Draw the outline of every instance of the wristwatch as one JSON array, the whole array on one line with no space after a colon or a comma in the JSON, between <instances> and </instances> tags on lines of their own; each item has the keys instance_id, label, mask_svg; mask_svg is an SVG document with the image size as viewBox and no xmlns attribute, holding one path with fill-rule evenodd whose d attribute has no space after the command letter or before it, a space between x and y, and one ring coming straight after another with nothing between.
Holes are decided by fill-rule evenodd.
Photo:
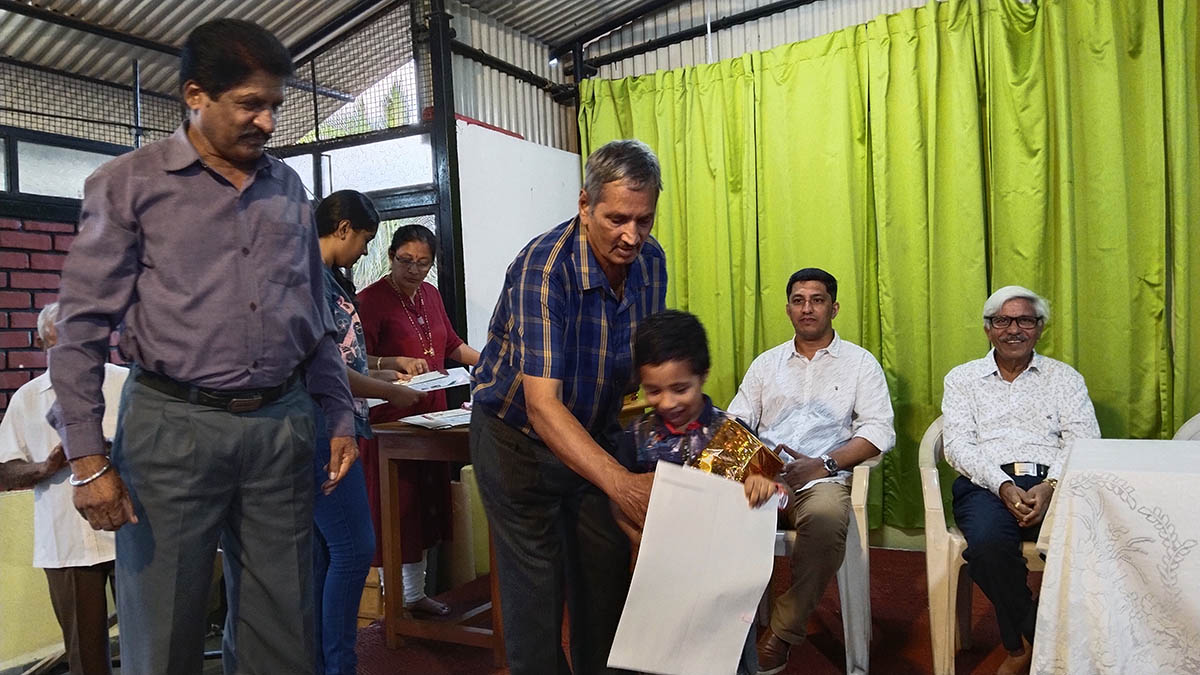
<instances>
[{"instance_id":1,"label":"wristwatch","mask_svg":"<svg viewBox=\"0 0 1200 675\"><path fill-rule=\"evenodd\" d=\"M840 468L836 460L827 454L823 454L819 458L830 476L834 476L839 472Z\"/></svg>"}]
</instances>

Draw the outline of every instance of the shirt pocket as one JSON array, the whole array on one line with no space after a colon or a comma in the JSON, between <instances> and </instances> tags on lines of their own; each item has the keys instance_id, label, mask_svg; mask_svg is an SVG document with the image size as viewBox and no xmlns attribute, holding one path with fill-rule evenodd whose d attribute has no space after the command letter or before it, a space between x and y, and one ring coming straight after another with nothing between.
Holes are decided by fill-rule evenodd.
<instances>
[{"instance_id":1,"label":"shirt pocket","mask_svg":"<svg viewBox=\"0 0 1200 675\"><path fill-rule=\"evenodd\" d=\"M259 258L266 276L269 280L284 286L293 287L304 283L310 276L308 237L313 235L297 223L268 223L263 227L259 249Z\"/></svg>"}]
</instances>

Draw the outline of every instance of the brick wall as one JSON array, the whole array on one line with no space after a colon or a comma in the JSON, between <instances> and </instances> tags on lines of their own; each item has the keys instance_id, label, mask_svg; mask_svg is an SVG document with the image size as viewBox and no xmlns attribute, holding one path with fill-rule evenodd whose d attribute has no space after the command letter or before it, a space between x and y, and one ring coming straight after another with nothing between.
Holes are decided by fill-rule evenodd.
<instances>
[{"instance_id":1,"label":"brick wall","mask_svg":"<svg viewBox=\"0 0 1200 675\"><path fill-rule=\"evenodd\" d=\"M0 415L6 410L10 394L23 384L44 371L46 364L45 353L33 346L38 312L47 304L56 301L61 270L76 230L75 224L0 219Z\"/></svg>"}]
</instances>

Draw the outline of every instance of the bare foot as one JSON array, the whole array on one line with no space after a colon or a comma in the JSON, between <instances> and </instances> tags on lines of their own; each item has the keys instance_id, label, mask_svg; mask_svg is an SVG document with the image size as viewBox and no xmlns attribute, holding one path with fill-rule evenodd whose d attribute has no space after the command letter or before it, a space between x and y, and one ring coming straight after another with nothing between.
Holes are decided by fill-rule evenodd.
<instances>
[{"instance_id":1,"label":"bare foot","mask_svg":"<svg viewBox=\"0 0 1200 675\"><path fill-rule=\"evenodd\" d=\"M997 671L997 675L1026 675L1030 670L1032 658L1032 645L1022 636L1023 649L1018 653L1010 653L1001 664Z\"/></svg>"},{"instance_id":2,"label":"bare foot","mask_svg":"<svg viewBox=\"0 0 1200 675\"><path fill-rule=\"evenodd\" d=\"M406 607L412 611L441 616L447 616L451 611L449 606L426 596Z\"/></svg>"}]
</instances>

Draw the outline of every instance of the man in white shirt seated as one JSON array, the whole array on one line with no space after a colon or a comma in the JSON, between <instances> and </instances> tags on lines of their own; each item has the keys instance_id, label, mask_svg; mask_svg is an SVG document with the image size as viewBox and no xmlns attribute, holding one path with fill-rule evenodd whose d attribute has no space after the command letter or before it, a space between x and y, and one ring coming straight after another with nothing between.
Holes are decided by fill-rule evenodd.
<instances>
[{"instance_id":1,"label":"man in white shirt seated","mask_svg":"<svg viewBox=\"0 0 1200 675\"><path fill-rule=\"evenodd\" d=\"M55 400L48 371L21 386L13 395L0 425L0 490L34 488L34 542L33 567L43 568L48 582L51 602L61 628L71 673L87 674L111 673L109 649L108 612L105 586L112 583L115 553L113 532L97 531L76 511L68 479L71 473L58 435L45 419ZM101 428L109 439L115 433L119 398L128 369L106 363L103 392L107 405ZM57 302L46 306L38 316L36 345L47 351L56 341Z\"/></svg>"},{"instance_id":2,"label":"man in white shirt seated","mask_svg":"<svg viewBox=\"0 0 1200 675\"><path fill-rule=\"evenodd\" d=\"M772 614L769 629L759 643L759 674L778 674L787 666L788 650L805 639L807 620L843 561L850 513L850 469L861 462L891 449L894 445L893 412L884 373L877 360L863 348L839 338L831 324L838 311L836 279L823 269L807 268L792 274L787 286L787 312L795 331L794 338L759 355L752 363L727 411L747 423L786 463L782 478L793 491L786 510L786 522L797 531L791 560L792 586L779 597Z\"/></svg>"},{"instance_id":3,"label":"man in white shirt seated","mask_svg":"<svg viewBox=\"0 0 1200 675\"><path fill-rule=\"evenodd\" d=\"M956 523L966 538L968 573L995 606L1002 641L1009 654L997 672L1001 675L1026 672L1031 662L1036 606L1026 580L1027 570L1020 542L1035 540L1067 456L1070 442L1078 438L1098 438L1101 434L1083 377L1068 365L1034 352L1049 315L1047 302L1031 290L1018 286L1005 286L990 296L983 306L984 329L993 347L985 357L957 366L944 377L943 436L946 460L962 475L953 483L953 510Z\"/></svg>"}]
</instances>

